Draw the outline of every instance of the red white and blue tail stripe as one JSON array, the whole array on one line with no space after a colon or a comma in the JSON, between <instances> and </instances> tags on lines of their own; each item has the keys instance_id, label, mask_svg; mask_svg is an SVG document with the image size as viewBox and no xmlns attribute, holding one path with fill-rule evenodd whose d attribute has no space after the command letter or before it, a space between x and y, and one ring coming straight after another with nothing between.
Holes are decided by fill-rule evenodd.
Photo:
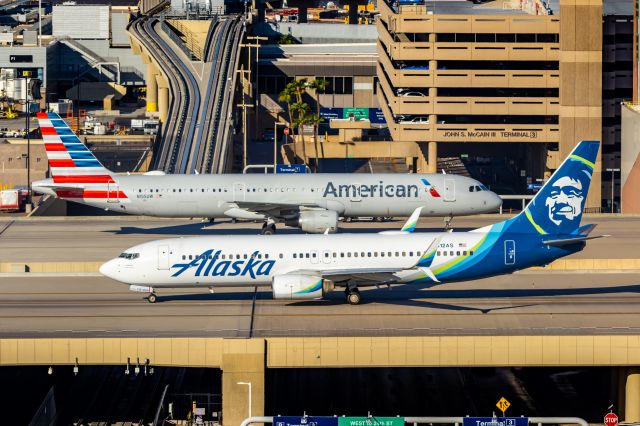
<instances>
[{"instance_id":1,"label":"red white and blue tail stripe","mask_svg":"<svg viewBox=\"0 0 640 426\"><path fill-rule=\"evenodd\" d=\"M58 114L39 112L37 116L49 163L53 182L50 186L58 196L65 198L97 199L127 199L126 195L118 189L114 175L104 167L88 148L84 145L67 124Z\"/></svg>"}]
</instances>

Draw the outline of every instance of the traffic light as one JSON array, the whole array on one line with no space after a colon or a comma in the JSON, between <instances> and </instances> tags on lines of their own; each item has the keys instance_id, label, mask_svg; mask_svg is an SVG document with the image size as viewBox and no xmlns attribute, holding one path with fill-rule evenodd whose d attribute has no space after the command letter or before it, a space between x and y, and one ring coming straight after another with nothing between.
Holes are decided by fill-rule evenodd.
<instances>
[{"instance_id":1,"label":"traffic light","mask_svg":"<svg viewBox=\"0 0 640 426\"><path fill-rule=\"evenodd\" d=\"M42 81L38 79L30 79L28 87L29 93L31 96L33 100L38 100L42 99L41 92Z\"/></svg>"}]
</instances>

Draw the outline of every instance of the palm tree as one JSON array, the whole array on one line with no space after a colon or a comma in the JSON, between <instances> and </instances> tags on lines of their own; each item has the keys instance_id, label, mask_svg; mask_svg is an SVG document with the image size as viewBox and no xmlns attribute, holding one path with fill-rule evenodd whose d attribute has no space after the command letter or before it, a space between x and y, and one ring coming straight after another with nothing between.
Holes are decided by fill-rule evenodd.
<instances>
[{"instance_id":1,"label":"palm tree","mask_svg":"<svg viewBox=\"0 0 640 426\"><path fill-rule=\"evenodd\" d=\"M303 102L297 102L291 105L291 112L297 115L293 122L293 126L298 128L298 133L300 137L303 149L303 155L306 165L307 158L303 127L304 125L308 124L308 114L310 109L308 104Z\"/></svg>"},{"instance_id":2,"label":"palm tree","mask_svg":"<svg viewBox=\"0 0 640 426\"><path fill-rule=\"evenodd\" d=\"M286 103L287 108L288 120L288 126L293 127L292 122L293 124L292 104L295 94L291 87L287 85L284 90L279 93L278 100L280 102ZM297 150L295 142L293 145L294 157L297 158Z\"/></svg>"},{"instance_id":3,"label":"palm tree","mask_svg":"<svg viewBox=\"0 0 640 426\"><path fill-rule=\"evenodd\" d=\"M314 128L314 144L317 157L318 153L318 142L319 124L321 121L319 96L320 92L324 92L329 84L327 80L323 79L315 79L308 83L307 87L313 90L313 95L316 106L316 114L315 119L313 124ZM316 167L316 172L318 171L318 167Z\"/></svg>"}]
</instances>

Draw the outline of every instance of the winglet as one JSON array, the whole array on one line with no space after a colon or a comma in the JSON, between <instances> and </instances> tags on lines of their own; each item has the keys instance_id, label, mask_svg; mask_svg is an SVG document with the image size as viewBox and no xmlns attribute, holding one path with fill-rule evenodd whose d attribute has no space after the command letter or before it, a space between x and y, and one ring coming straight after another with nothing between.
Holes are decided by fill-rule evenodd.
<instances>
[{"instance_id":1,"label":"winglet","mask_svg":"<svg viewBox=\"0 0 640 426\"><path fill-rule=\"evenodd\" d=\"M436 237L432 242L416 264L416 267L427 275L432 281L436 282L440 282L436 277L430 267L436 255L438 247L442 237Z\"/></svg>"},{"instance_id":2,"label":"winglet","mask_svg":"<svg viewBox=\"0 0 640 426\"><path fill-rule=\"evenodd\" d=\"M415 230L421 213L422 207L417 207L408 219L401 229L401 231L410 233L414 231Z\"/></svg>"}]
</instances>

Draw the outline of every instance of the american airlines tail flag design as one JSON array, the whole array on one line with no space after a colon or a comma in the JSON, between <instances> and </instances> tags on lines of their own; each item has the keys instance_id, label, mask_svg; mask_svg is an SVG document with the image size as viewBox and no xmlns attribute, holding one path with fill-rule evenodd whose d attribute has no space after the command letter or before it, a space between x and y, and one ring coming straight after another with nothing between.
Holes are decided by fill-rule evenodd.
<instances>
[{"instance_id":1,"label":"american airlines tail flag design","mask_svg":"<svg viewBox=\"0 0 640 426\"><path fill-rule=\"evenodd\" d=\"M66 123L58 114L39 112L37 116L49 163L56 193L60 198L100 199L127 200L126 194L119 190L112 173L104 167L88 148L84 145Z\"/></svg>"}]
</instances>

